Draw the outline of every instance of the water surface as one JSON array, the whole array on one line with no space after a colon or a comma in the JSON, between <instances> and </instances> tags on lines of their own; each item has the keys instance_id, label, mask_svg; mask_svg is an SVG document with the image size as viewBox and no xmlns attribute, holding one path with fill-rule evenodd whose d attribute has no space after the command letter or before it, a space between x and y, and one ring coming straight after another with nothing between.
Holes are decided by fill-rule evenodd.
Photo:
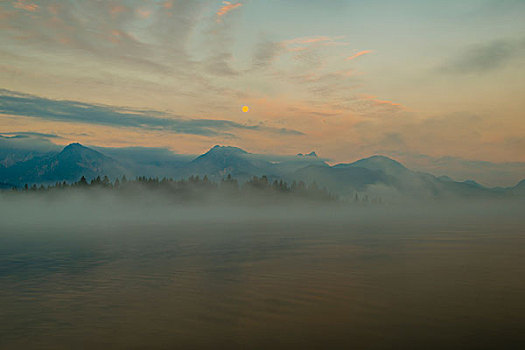
<instances>
[{"instance_id":1,"label":"water surface","mask_svg":"<svg viewBox=\"0 0 525 350\"><path fill-rule=\"evenodd\" d=\"M17 221L5 221L0 236L0 349L33 348L316 348L518 348L525 343L525 237L521 220L493 221L472 216L461 220L402 218L391 217L378 220L347 218L317 220L306 217L302 220L265 217L242 220L218 220L219 216L206 220L137 220L129 223L109 220L99 223L69 221L56 224L24 225Z\"/></svg>"}]
</instances>

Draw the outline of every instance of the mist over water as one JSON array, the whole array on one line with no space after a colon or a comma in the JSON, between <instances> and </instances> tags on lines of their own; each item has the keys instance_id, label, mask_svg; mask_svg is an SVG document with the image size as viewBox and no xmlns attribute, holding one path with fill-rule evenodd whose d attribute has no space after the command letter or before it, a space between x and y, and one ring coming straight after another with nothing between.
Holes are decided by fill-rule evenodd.
<instances>
[{"instance_id":1,"label":"mist over water","mask_svg":"<svg viewBox=\"0 0 525 350\"><path fill-rule=\"evenodd\" d=\"M77 194L53 197L36 195L2 196L0 202L0 348L10 349L27 348L291 348L509 348L525 344L524 328L525 322L525 222L522 201L407 203L401 205L357 206L338 204L263 203L250 205L230 201L184 204L170 202L168 198L144 194L132 199L100 193L96 195Z\"/></svg>"}]
</instances>

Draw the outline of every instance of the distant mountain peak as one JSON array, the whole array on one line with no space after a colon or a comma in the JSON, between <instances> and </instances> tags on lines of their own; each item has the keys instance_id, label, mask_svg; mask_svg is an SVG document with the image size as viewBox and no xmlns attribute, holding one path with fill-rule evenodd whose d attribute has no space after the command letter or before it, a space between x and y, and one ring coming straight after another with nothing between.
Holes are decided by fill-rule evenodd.
<instances>
[{"instance_id":1,"label":"distant mountain peak","mask_svg":"<svg viewBox=\"0 0 525 350\"><path fill-rule=\"evenodd\" d=\"M480 184L473 180L470 179L468 180L463 181L463 183L474 186L481 187L483 187Z\"/></svg>"},{"instance_id":2,"label":"distant mountain peak","mask_svg":"<svg viewBox=\"0 0 525 350\"><path fill-rule=\"evenodd\" d=\"M372 170L380 170L386 173L391 175L395 174L404 173L409 171L406 167L397 161L388 157L381 155L375 155L370 157L361 159L355 162L347 164L338 164L333 167L339 168L354 167L359 167L366 168Z\"/></svg>"},{"instance_id":3,"label":"distant mountain peak","mask_svg":"<svg viewBox=\"0 0 525 350\"><path fill-rule=\"evenodd\" d=\"M441 181L453 182L454 180L450 177L446 175L440 175L442 176L438 176L437 179Z\"/></svg>"},{"instance_id":4,"label":"distant mountain peak","mask_svg":"<svg viewBox=\"0 0 525 350\"><path fill-rule=\"evenodd\" d=\"M88 148L84 146L77 142L73 143L71 143L63 148L65 149L63 150L70 149L76 149L80 148L80 149L84 148Z\"/></svg>"},{"instance_id":5,"label":"distant mountain peak","mask_svg":"<svg viewBox=\"0 0 525 350\"><path fill-rule=\"evenodd\" d=\"M72 143L63 148L63 149L59 154L60 156L77 154L91 154L95 155L95 154L105 158L106 156L97 151L82 145L79 143Z\"/></svg>"},{"instance_id":6,"label":"distant mountain peak","mask_svg":"<svg viewBox=\"0 0 525 350\"><path fill-rule=\"evenodd\" d=\"M515 189L522 188L520 189L525 189L525 179L524 179L520 181L514 186Z\"/></svg>"},{"instance_id":7,"label":"distant mountain peak","mask_svg":"<svg viewBox=\"0 0 525 350\"><path fill-rule=\"evenodd\" d=\"M249 153L240 148L231 146L226 146L216 145L213 147L207 152L204 154L213 153L226 153L231 154L236 153L243 154L247 154Z\"/></svg>"},{"instance_id":8,"label":"distant mountain peak","mask_svg":"<svg viewBox=\"0 0 525 350\"><path fill-rule=\"evenodd\" d=\"M116 160L88 147L84 146L79 143L72 143L65 147L61 152L56 155L56 159L64 165L69 164L68 166L72 168L78 166L90 169L97 172L102 172L102 169L107 169L109 176L110 168L112 167L118 170L119 173L125 173Z\"/></svg>"},{"instance_id":9,"label":"distant mountain peak","mask_svg":"<svg viewBox=\"0 0 525 350\"><path fill-rule=\"evenodd\" d=\"M224 160L232 157L241 156L248 154L249 153L237 147L216 145L210 149L210 150L194 159L193 162L198 162L210 159L219 159Z\"/></svg>"},{"instance_id":10,"label":"distant mountain peak","mask_svg":"<svg viewBox=\"0 0 525 350\"><path fill-rule=\"evenodd\" d=\"M297 156L302 157L312 157L316 158L318 157L315 151L313 151L307 154L299 153L298 152Z\"/></svg>"},{"instance_id":11,"label":"distant mountain peak","mask_svg":"<svg viewBox=\"0 0 525 350\"><path fill-rule=\"evenodd\" d=\"M96 151L79 143L71 143L64 147L60 153L80 152L86 152L92 151L90 152L95 152L100 153Z\"/></svg>"},{"instance_id":12,"label":"distant mountain peak","mask_svg":"<svg viewBox=\"0 0 525 350\"><path fill-rule=\"evenodd\" d=\"M400 165L402 164L393 159L383 155L374 155L367 158L363 158L362 160L366 160L381 161L395 163L396 163Z\"/></svg>"},{"instance_id":13,"label":"distant mountain peak","mask_svg":"<svg viewBox=\"0 0 525 350\"><path fill-rule=\"evenodd\" d=\"M364 158L353 163L355 165L363 165L365 164L381 166L386 166L393 167L401 169L406 169L406 167L399 162L395 160L385 156L381 155L376 155L366 158Z\"/></svg>"}]
</instances>

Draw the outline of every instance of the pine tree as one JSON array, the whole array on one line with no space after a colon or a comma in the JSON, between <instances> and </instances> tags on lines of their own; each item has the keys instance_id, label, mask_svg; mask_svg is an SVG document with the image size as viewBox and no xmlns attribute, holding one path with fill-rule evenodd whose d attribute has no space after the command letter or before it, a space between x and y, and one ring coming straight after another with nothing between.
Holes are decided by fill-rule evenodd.
<instances>
[{"instance_id":1,"label":"pine tree","mask_svg":"<svg viewBox=\"0 0 525 350\"><path fill-rule=\"evenodd\" d=\"M81 186L87 186L88 184L86 179L85 176L82 176L78 183Z\"/></svg>"}]
</instances>

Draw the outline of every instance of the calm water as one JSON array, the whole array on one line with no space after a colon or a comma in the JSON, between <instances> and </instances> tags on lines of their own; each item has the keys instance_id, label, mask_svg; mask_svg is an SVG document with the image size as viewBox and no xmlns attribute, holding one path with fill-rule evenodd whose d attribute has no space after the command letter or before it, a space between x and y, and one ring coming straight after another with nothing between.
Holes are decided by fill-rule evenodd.
<instances>
[{"instance_id":1,"label":"calm water","mask_svg":"<svg viewBox=\"0 0 525 350\"><path fill-rule=\"evenodd\" d=\"M28 226L19 225L3 226L0 241L0 348L13 349L24 348L310 348L508 348L525 346L525 227L517 221L492 223L473 219L448 223L444 220L406 222L406 220L330 221L267 220L255 219L240 223L212 220L206 223L178 224L162 222L142 224L107 223L98 225Z\"/></svg>"}]
</instances>

